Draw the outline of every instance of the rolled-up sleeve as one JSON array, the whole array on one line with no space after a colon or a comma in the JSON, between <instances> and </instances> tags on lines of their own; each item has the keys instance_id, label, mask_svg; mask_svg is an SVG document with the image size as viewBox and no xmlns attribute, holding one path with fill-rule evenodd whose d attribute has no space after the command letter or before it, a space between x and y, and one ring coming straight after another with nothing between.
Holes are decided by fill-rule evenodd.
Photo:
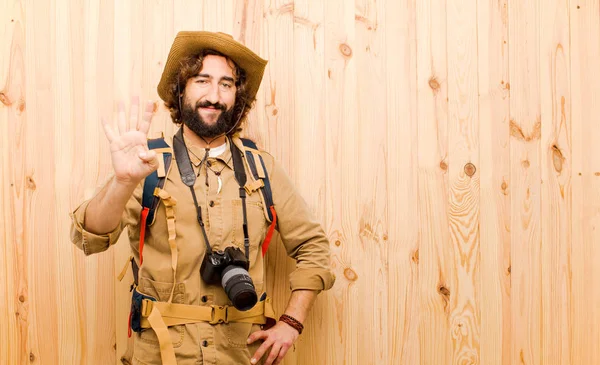
<instances>
[{"instance_id":1,"label":"rolled-up sleeve","mask_svg":"<svg viewBox=\"0 0 600 365\"><path fill-rule=\"evenodd\" d=\"M330 251L329 242L320 223L316 219L310 211L305 201L297 191L285 171L273 157L267 154L269 161L265 161L267 165L271 164L269 175L277 217L278 230L288 255L296 260L296 268L290 275L290 285L292 291L302 289L319 291L331 289L335 281L335 276L330 268Z\"/></svg>"},{"instance_id":2,"label":"rolled-up sleeve","mask_svg":"<svg viewBox=\"0 0 600 365\"><path fill-rule=\"evenodd\" d=\"M87 255L91 255L97 253L105 251L112 245L116 243L123 229L123 222L121 221L117 227L111 232L99 235L90 232L84 229L85 216L90 200L85 201L70 214L71 220L72 220L71 225L70 237L72 242Z\"/></svg>"}]
</instances>

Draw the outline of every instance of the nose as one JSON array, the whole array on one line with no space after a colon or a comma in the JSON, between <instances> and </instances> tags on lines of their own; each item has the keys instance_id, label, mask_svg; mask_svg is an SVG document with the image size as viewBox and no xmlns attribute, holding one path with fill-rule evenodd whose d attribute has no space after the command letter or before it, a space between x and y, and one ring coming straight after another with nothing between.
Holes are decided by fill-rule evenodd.
<instances>
[{"instance_id":1,"label":"nose","mask_svg":"<svg viewBox=\"0 0 600 365\"><path fill-rule=\"evenodd\" d=\"M218 85L212 85L208 91L205 97L205 99L209 102L213 104L217 103L219 100L219 90Z\"/></svg>"}]
</instances>

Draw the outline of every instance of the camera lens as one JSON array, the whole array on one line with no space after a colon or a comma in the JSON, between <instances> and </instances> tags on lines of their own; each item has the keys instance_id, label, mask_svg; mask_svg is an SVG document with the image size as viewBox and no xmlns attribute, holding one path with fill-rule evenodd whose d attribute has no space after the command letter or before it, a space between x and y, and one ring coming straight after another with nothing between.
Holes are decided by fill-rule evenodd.
<instances>
[{"instance_id":1,"label":"camera lens","mask_svg":"<svg viewBox=\"0 0 600 365\"><path fill-rule=\"evenodd\" d=\"M245 269L238 266L230 265L225 268L222 273L222 285L226 293L233 304L238 310L245 311L253 308L257 301L257 295L251 278L249 274Z\"/></svg>"}]
</instances>

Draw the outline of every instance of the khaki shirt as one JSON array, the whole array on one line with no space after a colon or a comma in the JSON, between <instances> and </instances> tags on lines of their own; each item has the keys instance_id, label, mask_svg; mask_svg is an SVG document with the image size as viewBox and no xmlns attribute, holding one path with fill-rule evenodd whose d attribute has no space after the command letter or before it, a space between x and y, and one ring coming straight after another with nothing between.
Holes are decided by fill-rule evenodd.
<instances>
[{"instance_id":1,"label":"khaki shirt","mask_svg":"<svg viewBox=\"0 0 600 365\"><path fill-rule=\"evenodd\" d=\"M282 168L270 154L261 151L271 184L273 199L277 215L277 227L288 255L297 260L296 268L289 277L291 290L306 289L318 291L330 289L335 279L329 267L329 243L319 222L313 217L305 203ZM174 209L178 262L173 302L200 306L219 305L232 305L221 285L206 285L200 277L199 271L206 249L190 190L181 180L174 156L164 188L176 201ZM226 151L216 158L209 158L208 187L205 167L200 165L200 160L204 155L204 149L188 145L190 159L198 176L194 187L211 247L222 249L228 246L238 246L244 253L244 237L242 227L242 205L239 196L239 186L234 176L231 152L228 144ZM178 364L250 364L250 359L260 344L258 341L248 347L246 340L251 333L261 329L258 325L247 323L210 324L205 321L191 324L173 326L169 329ZM146 231L142 265L139 274L139 291L163 301L168 301L173 282L165 206L161 203L157 208L155 221ZM83 229L88 201L84 201L72 214L71 241L88 255L105 251L116 242L123 229L128 226L129 239L135 260L139 266L139 228L143 181L136 189L127 204L119 225L113 232L98 236ZM259 189L247 195L246 201L250 246L250 273L259 297L265 288L265 263L261 253L261 246L269 227ZM133 364L160 364L160 354L157 337L151 328L134 335ZM248 181L247 186L255 179L244 160ZM213 171L221 171L222 188L219 194L217 176ZM241 147L241 141L235 137L234 143ZM166 141L172 146L172 137Z\"/></svg>"}]
</instances>

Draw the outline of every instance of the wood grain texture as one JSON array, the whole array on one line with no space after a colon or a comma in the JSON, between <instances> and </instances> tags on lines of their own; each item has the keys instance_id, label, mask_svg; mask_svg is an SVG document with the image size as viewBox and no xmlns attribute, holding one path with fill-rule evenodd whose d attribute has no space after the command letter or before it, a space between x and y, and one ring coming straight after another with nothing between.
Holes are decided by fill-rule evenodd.
<instances>
[{"instance_id":1,"label":"wood grain texture","mask_svg":"<svg viewBox=\"0 0 600 365\"><path fill-rule=\"evenodd\" d=\"M479 277L481 327L480 342L480 363L494 365L511 365L511 269L510 265L511 241L510 225L511 221L510 188L509 102L510 92L508 62L508 1L492 1L477 2L478 73L479 97L479 142L480 216L479 220L480 242L480 279Z\"/></svg>"},{"instance_id":2,"label":"wood grain texture","mask_svg":"<svg viewBox=\"0 0 600 365\"><path fill-rule=\"evenodd\" d=\"M353 187L354 193L343 198L348 200L348 208L353 212L350 227L353 234L347 243L351 245L353 253L362 259L353 262L353 267L359 279L356 288L360 315L353 320L357 327L364 330L356 332L356 346L360 349L376 335L379 340L371 343L369 351L358 351L358 364L377 364L389 362L389 346L387 312L388 314L388 234L389 226L387 213L387 184L386 173L388 166L386 147L387 140L385 58L388 51L385 45L385 28L380 27L384 18L385 10L385 2L373 0L357 0L355 11L355 39L353 43L353 59L356 64L357 76L357 111L355 117L344 122L345 128L355 133L357 137L355 141L345 140L344 143L354 148L346 152L353 162L347 165L350 177L343 182Z\"/></svg>"},{"instance_id":3,"label":"wood grain texture","mask_svg":"<svg viewBox=\"0 0 600 365\"><path fill-rule=\"evenodd\" d=\"M395 69L395 72L385 72L386 88L386 100L387 136L385 148L385 156L388 164L387 183L387 217L389 226L387 243L388 277L387 299L388 313L396 313L388 321L387 333L388 339L388 364L420 364L419 326L419 219L417 201L418 171L417 148L417 104L416 4L414 0L387 1L385 5L385 13L380 24L385 36L385 70Z\"/></svg>"},{"instance_id":4,"label":"wood grain texture","mask_svg":"<svg viewBox=\"0 0 600 365\"><path fill-rule=\"evenodd\" d=\"M600 130L600 111L600 0L509 1L505 0L142 0L120 1L66 0L0 0L0 177L3 181L0 192L0 364L117 364L131 362L132 341L127 338L131 273L121 282L114 280L131 253L125 234L109 252L87 258L69 242L69 212L92 195L111 173L110 156L99 118L114 118L117 104L156 100L158 107L150 133L176 131L156 90L173 38L181 30L225 31L270 61L244 133L280 160L331 240L331 265L338 279L331 291L322 293L305 324L307 328L283 364L387 364L576 365L600 363ZM267 291L274 297L277 314L285 309L289 293L288 275L294 267L276 236L267 256Z\"/></svg>"},{"instance_id":5,"label":"wood grain texture","mask_svg":"<svg viewBox=\"0 0 600 365\"><path fill-rule=\"evenodd\" d=\"M570 363L595 363L600 361L600 283L600 246L600 162L597 158L600 154L600 124L598 123L600 91L595 85L600 84L600 73L592 71L600 61L600 42L597 35L600 34L600 2L596 0L587 0L579 2L571 2L569 10L570 16L571 95L572 175L572 240L572 335Z\"/></svg>"},{"instance_id":6,"label":"wood grain texture","mask_svg":"<svg viewBox=\"0 0 600 365\"><path fill-rule=\"evenodd\" d=\"M536 0L526 2L509 2L509 61L511 93L510 104L511 198L511 265L512 287L511 297L512 303L512 362L536 365L541 364L542 329L541 240L541 191L540 140L541 136L540 75L539 47L540 39L540 25L539 16L542 3Z\"/></svg>"},{"instance_id":7,"label":"wood grain texture","mask_svg":"<svg viewBox=\"0 0 600 365\"><path fill-rule=\"evenodd\" d=\"M479 156L479 130L477 32L477 2L472 0L460 0L447 3L447 34L447 38L454 41L447 42L448 66L448 160L449 187L448 219L454 266L455 285L450 292L449 311L449 322L453 348L452 364L476 364L480 362L480 299L479 286L480 244L479 226L480 174L476 171L480 165Z\"/></svg>"},{"instance_id":8,"label":"wood grain texture","mask_svg":"<svg viewBox=\"0 0 600 365\"><path fill-rule=\"evenodd\" d=\"M354 58L355 46L355 3L342 0L325 1L324 15L325 21L325 65L327 72L325 83L326 119L326 137L325 156L327 188L326 231L331 243L332 268L336 278L336 282L329 295L331 302L327 316L322 318L335 330L334 335L321 341L329 350L325 362L333 364L356 364L360 345L357 341L357 330L352 324L354 318L360 315L360 302L356 293L358 281L362 279L355 266L360 259L353 254L354 247L351 240L357 231L355 212L353 206L356 186L345 182L354 178L353 157L352 152L359 143L353 126L357 111L356 75L357 67Z\"/></svg>"},{"instance_id":9,"label":"wood grain texture","mask_svg":"<svg viewBox=\"0 0 600 365\"><path fill-rule=\"evenodd\" d=\"M419 264L420 318L419 336L421 360L421 364L451 364L453 347L450 329L451 296L456 294L456 272L449 232L448 213L449 208L448 167L448 97L446 0L417 1L416 15L417 33L417 66L418 174L419 248L418 260Z\"/></svg>"},{"instance_id":10,"label":"wood grain texture","mask_svg":"<svg viewBox=\"0 0 600 365\"><path fill-rule=\"evenodd\" d=\"M571 284L572 271L571 250L572 190L571 186L572 166L571 124L570 53L569 1L558 0L544 3L540 10L541 29L548 29L540 34L539 60L540 64L541 142L541 209L542 215L541 236L542 318L541 327L542 339L542 364L569 364L571 357L572 325L572 309Z\"/></svg>"}]
</instances>

